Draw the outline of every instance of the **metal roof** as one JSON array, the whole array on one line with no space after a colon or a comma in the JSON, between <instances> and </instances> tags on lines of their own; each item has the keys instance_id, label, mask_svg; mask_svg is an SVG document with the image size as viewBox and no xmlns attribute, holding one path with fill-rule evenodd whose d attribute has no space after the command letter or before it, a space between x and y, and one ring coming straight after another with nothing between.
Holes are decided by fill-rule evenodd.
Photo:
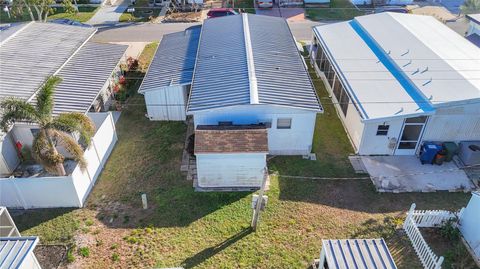
<instances>
[{"instance_id":1,"label":"metal roof","mask_svg":"<svg viewBox=\"0 0 480 269\"><path fill-rule=\"evenodd\" d=\"M474 44L478 47L480 47L480 35L479 35L475 33L468 35L467 37L466 35L466 39L473 43Z\"/></svg>"},{"instance_id":2,"label":"metal roof","mask_svg":"<svg viewBox=\"0 0 480 269\"><path fill-rule=\"evenodd\" d=\"M57 75L62 78L62 82L57 86L54 95L54 107L53 114L57 114L65 112L87 112L105 84L127 49L128 45L107 44L103 43L87 42L65 65L58 73Z\"/></svg>"},{"instance_id":3,"label":"metal roof","mask_svg":"<svg viewBox=\"0 0 480 269\"><path fill-rule=\"evenodd\" d=\"M197 51L201 27L200 26L197 26L186 29L185 31L164 35L161 41L140 88L138 92L144 92L150 90L156 90L165 87L176 85L180 85L191 84Z\"/></svg>"},{"instance_id":4,"label":"metal roof","mask_svg":"<svg viewBox=\"0 0 480 269\"><path fill-rule=\"evenodd\" d=\"M480 63L480 49L432 17L419 15L390 13L386 12L377 14L357 17L352 21L314 27L314 32L327 51L329 57L346 88L365 120L372 119L396 117L407 115L426 114L433 113L436 107L470 102L476 99L480 100L480 71L478 67Z\"/></svg>"},{"instance_id":5,"label":"metal roof","mask_svg":"<svg viewBox=\"0 0 480 269\"><path fill-rule=\"evenodd\" d=\"M202 28L188 109L191 112L236 105L255 104L271 104L318 111L322 110L305 66L286 21L282 18L249 14L236 15L206 20Z\"/></svg>"},{"instance_id":6,"label":"metal roof","mask_svg":"<svg viewBox=\"0 0 480 269\"><path fill-rule=\"evenodd\" d=\"M477 24L480 24L480 13L476 13L478 14L467 14L466 17Z\"/></svg>"},{"instance_id":7,"label":"metal roof","mask_svg":"<svg viewBox=\"0 0 480 269\"><path fill-rule=\"evenodd\" d=\"M38 242L38 237L0 237L0 268L9 269L19 268L25 258L33 252L33 250Z\"/></svg>"},{"instance_id":8,"label":"metal roof","mask_svg":"<svg viewBox=\"0 0 480 269\"><path fill-rule=\"evenodd\" d=\"M47 77L54 74L95 32L96 28L87 28L49 23L42 23L32 22L11 34L7 41L3 42L0 47L0 99L6 97L16 97L27 100L31 97L34 93L43 83Z\"/></svg>"},{"instance_id":9,"label":"metal roof","mask_svg":"<svg viewBox=\"0 0 480 269\"><path fill-rule=\"evenodd\" d=\"M328 268L333 269L355 268L362 269L380 268L385 269L395 269L397 268L388 248L384 240L382 239L345 239L343 240L322 240L322 253L324 250L326 260L328 264Z\"/></svg>"}]
</instances>

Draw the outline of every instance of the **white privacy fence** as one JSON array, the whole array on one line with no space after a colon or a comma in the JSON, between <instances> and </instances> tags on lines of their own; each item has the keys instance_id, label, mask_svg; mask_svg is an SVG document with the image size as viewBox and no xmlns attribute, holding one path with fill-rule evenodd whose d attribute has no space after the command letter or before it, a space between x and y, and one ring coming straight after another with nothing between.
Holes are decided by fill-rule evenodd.
<instances>
[{"instance_id":1,"label":"white privacy fence","mask_svg":"<svg viewBox=\"0 0 480 269\"><path fill-rule=\"evenodd\" d=\"M444 259L442 256L438 257L431 249L421 234L418 227L440 227L444 222L456 217L454 213L446 211L441 211L437 210L431 211L415 211L415 204L413 204L407 214L403 227L412 244L415 251L425 269L440 269Z\"/></svg>"},{"instance_id":2,"label":"white privacy fence","mask_svg":"<svg viewBox=\"0 0 480 269\"><path fill-rule=\"evenodd\" d=\"M87 169L83 172L78 165L76 166L71 174L66 176L44 177L14 178L0 178L0 205L12 208L21 208L25 209L34 208L65 207L82 207L86 198L103 168L117 140L117 137L114 122L111 113L106 112L104 113L89 113L88 116L92 119L96 126L97 130L92 140L92 144L85 152L84 156L88 163Z\"/></svg>"}]
</instances>

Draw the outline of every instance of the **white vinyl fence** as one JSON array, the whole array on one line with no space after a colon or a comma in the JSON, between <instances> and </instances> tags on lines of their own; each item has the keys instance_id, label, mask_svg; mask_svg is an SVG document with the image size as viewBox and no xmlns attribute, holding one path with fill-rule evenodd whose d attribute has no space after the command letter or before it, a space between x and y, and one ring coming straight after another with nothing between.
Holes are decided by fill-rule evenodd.
<instances>
[{"instance_id":1,"label":"white vinyl fence","mask_svg":"<svg viewBox=\"0 0 480 269\"><path fill-rule=\"evenodd\" d=\"M88 116L92 119L96 126L97 130L92 140L92 144L85 152L85 157L88 163L87 169L83 172L78 165L71 174L66 176L44 177L14 178L0 178L0 205L12 208L21 208L25 209L36 208L67 207L82 207L90 191L103 168L117 140L116 131L112 115L109 111L104 113L88 113Z\"/></svg>"},{"instance_id":2,"label":"white vinyl fence","mask_svg":"<svg viewBox=\"0 0 480 269\"><path fill-rule=\"evenodd\" d=\"M415 211L416 204L413 204L407 214L403 227L412 244L415 251L425 269L440 269L444 259L444 256L439 257L433 252L421 234L418 227L439 227L441 224L455 216L453 213L446 211Z\"/></svg>"}]
</instances>

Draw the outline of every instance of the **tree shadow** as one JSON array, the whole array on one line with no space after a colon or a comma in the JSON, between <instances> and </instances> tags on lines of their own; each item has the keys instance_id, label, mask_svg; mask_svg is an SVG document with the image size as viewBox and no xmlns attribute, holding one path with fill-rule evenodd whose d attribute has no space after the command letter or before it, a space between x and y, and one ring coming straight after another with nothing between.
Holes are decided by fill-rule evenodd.
<instances>
[{"instance_id":1,"label":"tree shadow","mask_svg":"<svg viewBox=\"0 0 480 269\"><path fill-rule=\"evenodd\" d=\"M184 268L192 268L198 265L234 244L245 237L252 233L253 229L249 227L232 236L219 244L205 249L198 253L193 256L186 259L181 263Z\"/></svg>"}]
</instances>

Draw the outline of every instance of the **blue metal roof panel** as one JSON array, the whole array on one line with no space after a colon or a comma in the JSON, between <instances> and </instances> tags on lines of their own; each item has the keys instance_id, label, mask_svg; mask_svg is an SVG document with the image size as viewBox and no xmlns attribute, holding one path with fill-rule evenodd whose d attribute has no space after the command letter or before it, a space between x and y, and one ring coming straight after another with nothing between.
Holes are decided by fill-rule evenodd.
<instances>
[{"instance_id":1,"label":"blue metal roof panel","mask_svg":"<svg viewBox=\"0 0 480 269\"><path fill-rule=\"evenodd\" d=\"M190 84L192 80L195 63L201 27L197 26L186 29L185 31L164 35L161 41L146 75L138 92L144 92L149 90L153 90L174 85Z\"/></svg>"},{"instance_id":2,"label":"blue metal roof panel","mask_svg":"<svg viewBox=\"0 0 480 269\"><path fill-rule=\"evenodd\" d=\"M19 268L25 258L30 255L38 242L38 237L0 237L0 268L4 269L8 269Z\"/></svg>"}]
</instances>

